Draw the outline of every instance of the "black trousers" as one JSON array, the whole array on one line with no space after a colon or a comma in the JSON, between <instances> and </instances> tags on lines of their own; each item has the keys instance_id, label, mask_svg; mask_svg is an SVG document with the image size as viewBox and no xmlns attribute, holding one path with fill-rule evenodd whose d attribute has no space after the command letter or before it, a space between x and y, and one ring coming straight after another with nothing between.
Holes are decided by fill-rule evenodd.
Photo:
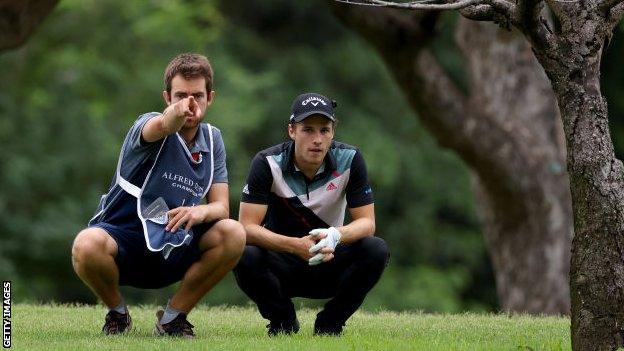
<instances>
[{"instance_id":1,"label":"black trousers","mask_svg":"<svg viewBox=\"0 0 624 351\"><path fill-rule=\"evenodd\" d=\"M359 308L368 293L378 281L388 262L389 252L386 242L379 237L366 237L350 245L340 245L336 248L335 257L331 261L314 266L309 266L308 262L293 254L273 252L256 246L247 245L243 254L234 272L238 285L257 305L262 316L272 322L292 321L296 316L291 297L303 297L317 299L331 298L326 304L318 316L328 322L344 324L349 317Z\"/></svg>"}]
</instances>

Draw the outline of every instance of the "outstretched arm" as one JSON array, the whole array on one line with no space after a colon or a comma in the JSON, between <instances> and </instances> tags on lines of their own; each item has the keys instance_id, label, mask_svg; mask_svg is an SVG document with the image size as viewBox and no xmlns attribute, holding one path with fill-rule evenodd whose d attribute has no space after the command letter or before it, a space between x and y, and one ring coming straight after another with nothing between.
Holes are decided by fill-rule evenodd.
<instances>
[{"instance_id":1,"label":"outstretched arm","mask_svg":"<svg viewBox=\"0 0 624 351\"><path fill-rule=\"evenodd\" d=\"M187 118L197 119L201 118L201 110L198 105L193 96L190 96L168 106L160 116L150 119L145 125L142 130L142 139L148 143L163 139L166 136L177 132L183 127Z\"/></svg>"}]
</instances>

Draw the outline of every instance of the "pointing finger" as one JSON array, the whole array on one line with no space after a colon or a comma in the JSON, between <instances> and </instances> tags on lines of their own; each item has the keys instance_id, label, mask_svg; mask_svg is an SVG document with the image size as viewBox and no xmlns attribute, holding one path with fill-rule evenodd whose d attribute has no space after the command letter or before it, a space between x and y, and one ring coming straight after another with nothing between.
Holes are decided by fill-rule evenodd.
<instances>
[{"instance_id":1,"label":"pointing finger","mask_svg":"<svg viewBox=\"0 0 624 351\"><path fill-rule=\"evenodd\" d=\"M182 105L181 106L182 110L182 114L186 117L188 117L193 116L193 112L191 110L191 98L193 97L188 97L181 100Z\"/></svg>"}]
</instances>

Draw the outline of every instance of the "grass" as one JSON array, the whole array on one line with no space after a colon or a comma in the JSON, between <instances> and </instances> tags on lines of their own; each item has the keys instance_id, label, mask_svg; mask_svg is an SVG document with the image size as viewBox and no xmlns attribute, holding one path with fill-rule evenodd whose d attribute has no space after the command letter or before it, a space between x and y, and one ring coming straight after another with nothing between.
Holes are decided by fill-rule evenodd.
<instances>
[{"instance_id":1,"label":"grass","mask_svg":"<svg viewBox=\"0 0 624 351\"><path fill-rule=\"evenodd\" d=\"M511 316L502 314L471 314L441 315L412 312L408 313L381 312L375 313L358 312L349 320L343 336L338 338L312 336L312 328L316 311L307 309L298 312L298 316L301 323L301 331L293 337L282 336L268 339L265 327L266 321L262 319L254 308L200 306L191 313L189 319L195 326L197 340L185 340L170 338L159 338L152 336L156 306L129 306L135 328L128 335L109 337L103 336L100 330L105 312L104 308L99 306L40 305L17 304L12 309L13 349L20 350L248 350L465 350L570 350L570 322L568 318L554 317Z\"/></svg>"}]
</instances>

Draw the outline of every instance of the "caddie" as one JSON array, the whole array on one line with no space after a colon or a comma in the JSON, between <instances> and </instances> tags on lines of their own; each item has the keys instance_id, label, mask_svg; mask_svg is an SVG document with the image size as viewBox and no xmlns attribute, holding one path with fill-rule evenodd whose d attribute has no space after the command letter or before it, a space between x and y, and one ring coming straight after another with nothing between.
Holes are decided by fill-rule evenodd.
<instances>
[{"instance_id":1,"label":"caddie","mask_svg":"<svg viewBox=\"0 0 624 351\"><path fill-rule=\"evenodd\" d=\"M157 311L155 334L194 338L193 326L187 319L187 315L203 296L236 265L244 249L245 235L243 225L229 218L228 179L226 165L226 153L220 130L201 120L214 100L213 71L207 58L199 54L187 53L178 56L171 61L165 71L163 96L167 107L163 112L151 112L139 116L126 135L111 186L101 200L95 215L89 222L89 226L78 234L73 244L72 255L75 272L109 309L102 330L107 335L124 333L132 328L132 319L119 289L120 285L149 289L161 288L181 280L181 284L164 309Z\"/></svg>"},{"instance_id":2,"label":"caddie","mask_svg":"<svg viewBox=\"0 0 624 351\"><path fill-rule=\"evenodd\" d=\"M299 95L294 101L287 128L290 140L261 151L253 159L241 199L239 221L246 227L247 243L242 258L234 270L238 285L257 305L261 316L269 320L268 335L297 333L300 327L291 297L303 297L317 299L330 299L315 318L314 335L340 335L347 320L360 306L368 293L378 281L388 261L389 251L384 240L375 236L375 221L373 197L365 163L360 151L354 147L333 140L337 122L334 112L335 102L320 94L307 93ZM352 219L348 225L343 225L347 206Z\"/></svg>"}]
</instances>

